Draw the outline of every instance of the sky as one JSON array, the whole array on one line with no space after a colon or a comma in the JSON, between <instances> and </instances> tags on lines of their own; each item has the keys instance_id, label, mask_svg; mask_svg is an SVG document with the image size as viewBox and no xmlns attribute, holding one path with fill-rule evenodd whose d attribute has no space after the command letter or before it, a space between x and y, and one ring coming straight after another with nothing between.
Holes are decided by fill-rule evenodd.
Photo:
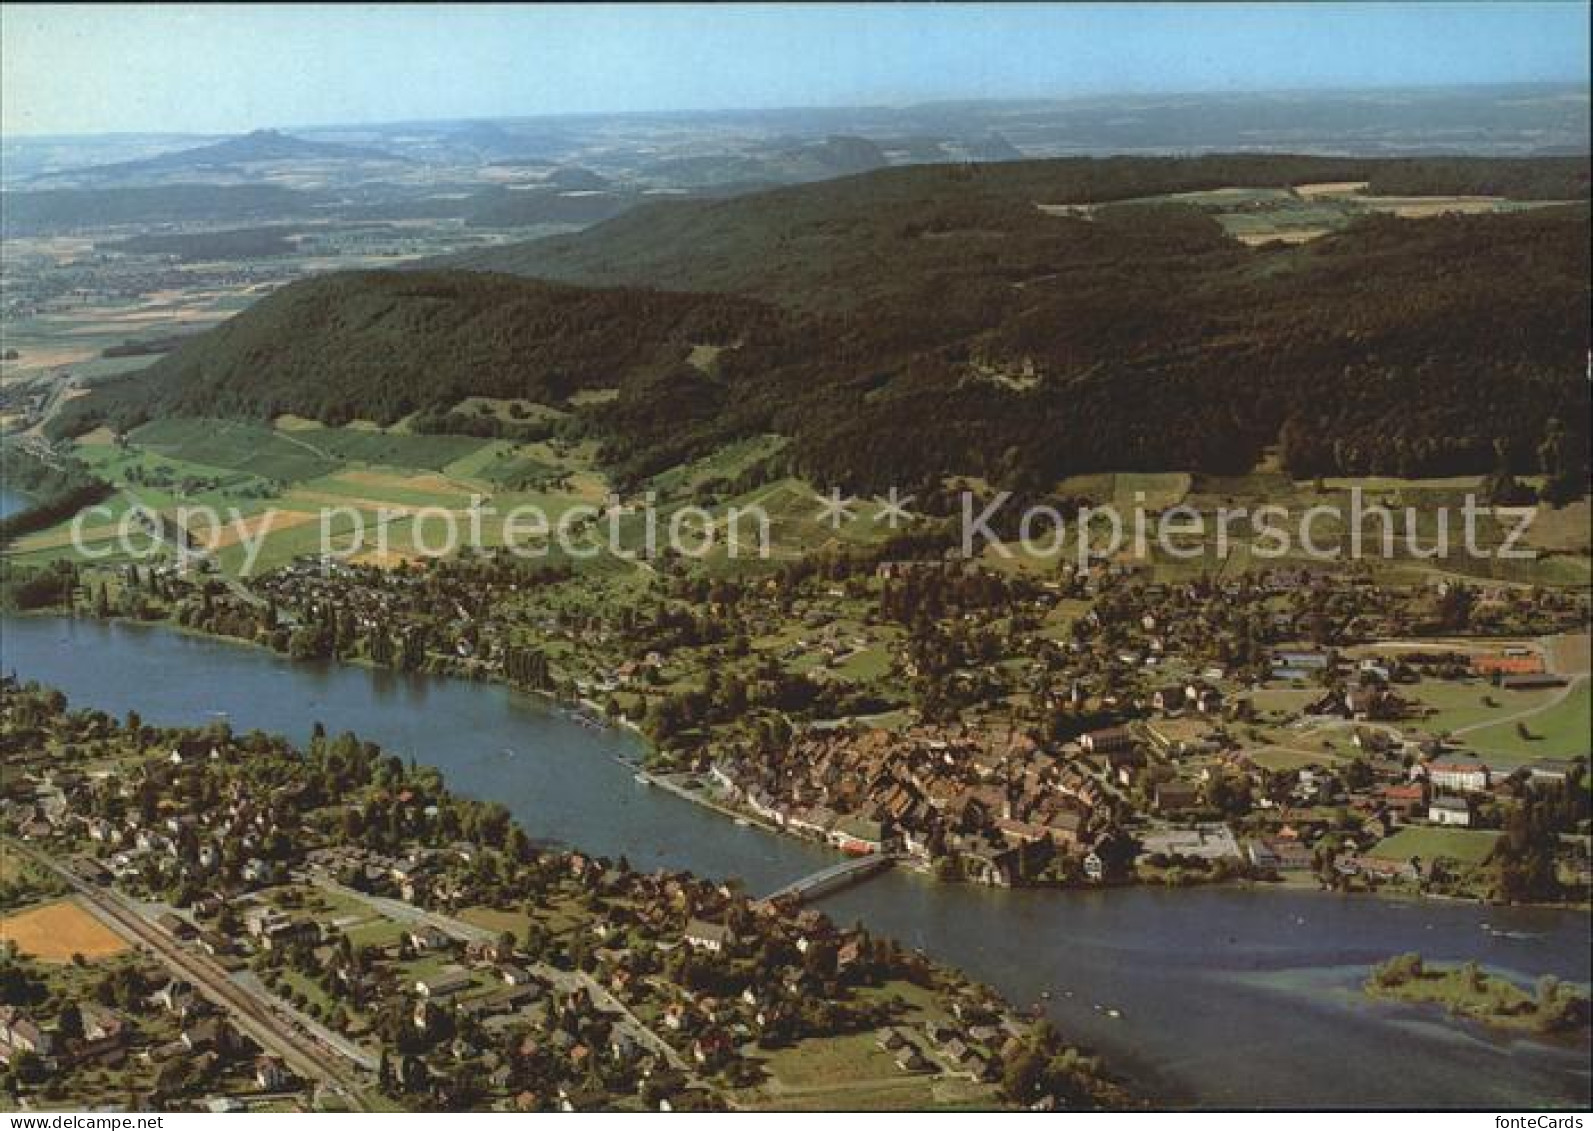
<instances>
[{"instance_id":1,"label":"sky","mask_svg":"<svg viewBox=\"0 0 1593 1131\"><path fill-rule=\"evenodd\" d=\"M0 130L8 135L137 132L229 133L264 127L592 112L901 104L942 99L1075 96L1120 93L1422 86L1535 81L1589 81L1589 5L1581 0L1548 3L1028 4L431 6L427 5L0 5Z\"/></svg>"}]
</instances>

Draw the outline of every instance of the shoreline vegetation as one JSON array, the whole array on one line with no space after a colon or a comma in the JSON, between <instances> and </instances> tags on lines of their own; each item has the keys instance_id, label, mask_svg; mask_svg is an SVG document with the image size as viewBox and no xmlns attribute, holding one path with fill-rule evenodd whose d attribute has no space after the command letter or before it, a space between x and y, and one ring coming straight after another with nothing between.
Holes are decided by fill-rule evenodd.
<instances>
[{"instance_id":1,"label":"shoreline vegetation","mask_svg":"<svg viewBox=\"0 0 1593 1131\"><path fill-rule=\"evenodd\" d=\"M1364 993L1376 999L1442 1007L1449 1017L1477 1022L1491 1028L1518 1032L1541 1038L1587 1036L1591 1019L1587 993L1554 977L1540 977L1530 991L1500 975L1486 972L1475 961L1457 965L1427 964L1420 954L1412 952L1395 956L1374 967L1364 985Z\"/></svg>"},{"instance_id":2,"label":"shoreline vegetation","mask_svg":"<svg viewBox=\"0 0 1593 1131\"><path fill-rule=\"evenodd\" d=\"M79 460L61 456L45 445L37 449L9 442L3 448L3 479L6 488L26 501L25 506L0 518L0 549L23 535L47 529L76 514L85 507L100 503L115 493L113 485L95 475Z\"/></svg>"}]
</instances>

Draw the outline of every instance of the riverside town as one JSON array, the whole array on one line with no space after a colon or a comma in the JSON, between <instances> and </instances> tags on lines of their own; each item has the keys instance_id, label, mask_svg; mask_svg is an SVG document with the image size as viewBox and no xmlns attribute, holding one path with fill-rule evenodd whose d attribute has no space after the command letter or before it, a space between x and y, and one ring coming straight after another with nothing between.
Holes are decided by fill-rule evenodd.
<instances>
[{"instance_id":1,"label":"riverside town","mask_svg":"<svg viewBox=\"0 0 1593 1131\"><path fill-rule=\"evenodd\" d=\"M1578 1127L1593 1102L1593 607L1589 11L1585 4L1353 4L5 6L0 8L0 1104L13 1127L177 1127L240 1113L349 1123L392 1116L713 1113L751 1124L788 1111L1239 1122L1383 1112L1423 1131L1473 1111L1503 1127Z\"/></svg>"}]
</instances>

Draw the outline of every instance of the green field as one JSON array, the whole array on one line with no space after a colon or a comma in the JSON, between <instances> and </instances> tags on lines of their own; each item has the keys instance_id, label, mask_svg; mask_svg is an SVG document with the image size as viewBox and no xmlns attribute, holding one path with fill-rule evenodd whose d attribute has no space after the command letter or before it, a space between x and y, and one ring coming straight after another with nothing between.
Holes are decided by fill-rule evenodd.
<instances>
[{"instance_id":1,"label":"green field","mask_svg":"<svg viewBox=\"0 0 1593 1131\"><path fill-rule=\"evenodd\" d=\"M128 437L129 443L154 455L188 464L245 472L259 477L287 482L311 478L334 471L339 461L305 443L261 425L242 422L195 419L171 419L152 422L133 430Z\"/></svg>"},{"instance_id":2,"label":"green field","mask_svg":"<svg viewBox=\"0 0 1593 1131\"><path fill-rule=\"evenodd\" d=\"M1427 680L1419 684L1401 689L1400 694L1405 698L1435 709L1435 713L1418 722L1422 728L1436 733L1451 733L1542 706L1552 699L1553 691L1505 691L1484 680L1450 681Z\"/></svg>"},{"instance_id":3,"label":"green field","mask_svg":"<svg viewBox=\"0 0 1593 1131\"><path fill-rule=\"evenodd\" d=\"M431 435L382 430L317 428L298 430L288 434L292 439L316 449L339 461L441 471L450 464L466 457L483 447L483 441L472 437L447 435Z\"/></svg>"},{"instance_id":4,"label":"green field","mask_svg":"<svg viewBox=\"0 0 1593 1131\"><path fill-rule=\"evenodd\" d=\"M1564 699L1519 721L1526 733L1522 734L1516 723L1503 723L1467 733L1463 739L1493 763L1511 767L1540 758L1562 758L1588 754L1590 747L1589 733L1593 725L1593 691L1585 679L1569 691ZM1505 692L1505 703L1514 706L1516 693Z\"/></svg>"},{"instance_id":5,"label":"green field","mask_svg":"<svg viewBox=\"0 0 1593 1131\"><path fill-rule=\"evenodd\" d=\"M172 517L179 507L210 507L220 513L226 526L218 542L202 523L189 526L198 543L215 548L221 569L234 573L249 560L245 542L265 533L254 567L270 569L321 549L321 512L329 511L334 551L347 549L356 514L365 532L360 560L389 565L441 544L446 525L440 516L425 518L416 512L446 511L453 515L462 538L468 536L471 499L478 496L482 507L481 542L487 548L504 545L504 515L516 507L539 507L551 525L574 505L601 503L610 487L594 463L595 444L557 440L527 444L452 435L424 435L364 426L328 428L309 421L281 416L274 427L248 422L174 418L148 423L119 440L103 429L85 435L76 446L79 457L120 489L86 527L82 554L74 547L70 520L18 540L6 553L14 561L35 565L63 557L118 561L97 556L101 549L114 548L119 517L138 504ZM591 569L613 570L614 558L592 559ZM541 558L550 564L565 560L556 550ZM154 555L156 561L171 557L168 548ZM416 522L426 523L417 542ZM135 551L146 539L134 538Z\"/></svg>"},{"instance_id":6,"label":"green field","mask_svg":"<svg viewBox=\"0 0 1593 1131\"><path fill-rule=\"evenodd\" d=\"M1274 568L1349 568L1355 559L1373 566L1379 580L1392 584L1423 584L1442 579L1570 586L1585 585L1593 575L1588 554L1587 511L1579 506L1557 511L1538 508L1544 531L1541 542L1552 550L1531 559L1498 558L1496 552L1514 527L1485 514L1475 520L1474 539L1480 554L1468 554L1458 515L1466 497L1481 490L1480 476L1416 479L1376 477L1295 481L1278 469L1271 456L1254 471L1244 475L1094 474L1071 476L1056 485L1057 494L1117 508L1122 523L1119 556L1138 564L1147 561L1157 581L1178 581ZM985 564L1006 572L1047 573L1078 556L1078 529L1069 522L1059 553L1029 553L1014 541L1006 544L1010 557L989 546L984 555ZM1180 503L1199 513L1203 534L1189 536L1170 531L1173 552L1162 545L1154 515ZM1262 506L1285 507L1289 518L1267 524L1286 531L1289 541L1280 555L1274 536L1258 541L1250 518ZM1135 508L1146 512L1146 557L1138 557L1133 546ZM1310 512L1310 539L1327 557L1305 552L1299 525ZM1448 508L1447 552L1429 557L1440 544L1439 508ZM1111 527L1103 520L1092 525L1096 553L1107 545ZM1362 517L1357 538L1348 519L1358 510ZM1052 541L1050 529L1035 531L1039 544ZM1224 529L1221 511L1232 512Z\"/></svg>"},{"instance_id":7,"label":"green field","mask_svg":"<svg viewBox=\"0 0 1593 1131\"><path fill-rule=\"evenodd\" d=\"M1425 862L1440 858L1449 859L1468 865L1481 865L1488 859L1500 834L1492 831L1437 827L1411 827L1403 829L1380 842L1370 853L1377 858L1404 861L1416 856Z\"/></svg>"},{"instance_id":8,"label":"green field","mask_svg":"<svg viewBox=\"0 0 1593 1131\"><path fill-rule=\"evenodd\" d=\"M881 1081L893 1085L905 1075L895 1064L893 1055L877 1047L874 1034L866 1032L842 1037L800 1042L788 1048L776 1050L768 1056L765 1067L777 1080L782 1090L826 1089L868 1081Z\"/></svg>"},{"instance_id":9,"label":"green field","mask_svg":"<svg viewBox=\"0 0 1593 1131\"><path fill-rule=\"evenodd\" d=\"M365 518L369 561L385 565L418 555L413 510L439 507L463 516L473 494L501 513L514 506L536 506L553 522L576 504L601 504L610 492L594 441L557 437L531 443L453 435L425 435L361 423L336 429L285 415L268 423L172 418L144 424L119 441L103 428L81 438L77 453L101 475L124 489L115 511L138 501L167 513L188 503L251 515L271 507L282 510L256 563L267 569L319 548L319 524L309 520L323 507L352 507ZM1233 575L1247 569L1319 563L1300 556L1269 558L1254 552L1245 523L1232 525L1225 558L1214 545L1218 508L1280 504L1298 513L1323 503L1348 510L1351 489L1361 490L1365 506L1414 507L1454 506L1480 482L1476 477L1328 479L1319 483L1290 480L1268 460L1250 474L1227 476L1134 472L1075 476L1057 485L1060 493L1132 513L1138 507L1153 515L1180 503L1202 512L1208 534L1176 540L1196 556L1173 556L1150 539L1151 573L1161 580ZM698 567L715 574L760 569L758 509L768 515L771 559L785 562L822 548L868 548L892 535L875 499L857 499L839 524L826 520L815 484L790 476L737 492L749 474L779 457L788 440L767 434L742 439L655 476L638 489L654 496L661 532L681 506L707 506L717 518L713 548ZM1395 561L1373 560L1382 581L1414 583L1464 575L1574 584L1590 577L1588 556L1564 551L1530 562L1413 559L1405 553L1404 518L1397 519ZM1487 722L1503 714L1482 701L1488 690L1422 689L1416 694L1438 708L1430 729L1451 730ZM1058 553L1027 554L1018 544L985 547L983 562L994 569L1046 576L1078 555L1078 531L1068 524ZM31 564L73 554L67 522L20 540L8 555ZM1549 541L1574 542L1587 509L1551 513ZM844 665L847 676L870 678L884 658L866 654ZM724 519L732 507L739 511L740 552L731 559ZM1347 544L1346 532L1327 520L1315 527L1320 544ZM626 545L641 545L643 518L634 514L620 521ZM512 413L511 403L471 399L465 407L474 413ZM237 570L247 554L234 544L220 554L222 569ZM504 544L500 520L487 520L483 542L488 548ZM399 512L380 527L387 546L377 547L376 515L385 508ZM1429 517L1418 517L1414 526L1424 544L1434 534ZM1564 727L1554 720L1556 734L1533 746L1559 750ZM584 568L614 569L617 560L603 554ZM1110 525L1100 520L1093 526L1099 550ZM115 532L96 521L95 546ZM1496 747L1509 752L1508 736L1488 735ZM1119 554L1132 555L1130 523ZM1510 707L1535 705L1532 697L1517 695ZM541 407L526 402L517 411L533 415ZM1374 520L1367 535L1381 534L1381 523ZM1484 529L1483 542L1500 533Z\"/></svg>"}]
</instances>

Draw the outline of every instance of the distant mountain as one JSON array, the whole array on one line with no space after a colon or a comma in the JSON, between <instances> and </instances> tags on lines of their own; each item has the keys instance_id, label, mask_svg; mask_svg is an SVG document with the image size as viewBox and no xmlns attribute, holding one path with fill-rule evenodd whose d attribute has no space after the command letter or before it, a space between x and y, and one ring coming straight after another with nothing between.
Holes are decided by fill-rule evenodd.
<instances>
[{"instance_id":1,"label":"distant mountain","mask_svg":"<svg viewBox=\"0 0 1593 1131\"><path fill-rule=\"evenodd\" d=\"M954 165L899 167L724 199L674 200L645 205L577 234L506 245L444 258L439 264L533 276L586 285L650 286L743 294L809 310L849 311L879 298L961 277L1001 275L989 265L1013 259L1010 236L1021 231L1049 247L1061 233L1036 206L1109 201L1238 185L1283 187L1316 182L1371 181L1373 190L1389 193L1492 195L1530 199L1586 199L1590 191L1588 158L1383 160L1262 155L1218 155L1195 158L1083 158L970 166Z\"/></svg>"},{"instance_id":2,"label":"distant mountain","mask_svg":"<svg viewBox=\"0 0 1593 1131\"><path fill-rule=\"evenodd\" d=\"M978 162L1002 162L1022 160L1026 156L1001 134L993 132L982 136L965 140L959 145L966 160Z\"/></svg>"},{"instance_id":3,"label":"distant mountain","mask_svg":"<svg viewBox=\"0 0 1593 1131\"><path fill-rule=\"evenodd\" d=\"M442 411L467 393L555 398L601 383L618 395L576 415L599 438L621 483L757 432L788 435L787 468L846 488L929 488L951 474L974 475L1016 490L1043 491L1067 474L1097 471L1247 472L1276 444L1293 474L1449 475L1490 471L1500 446L1526 472L1558 419L1566 461L1585 469L1588 446L1588 206L1410 220L1374 214L1303 245L1242 246L1199 206L1178 203L1101 205L1084 214L1054 214L1037 205L1113 201L1198 189L1366 180L1385 193L1480 191L1533 197L1587 195L1587 162L1385 162L1244 156L903 167L741 197L647 205L581 233L455 258L461 264L508 266L603 290L444 270L340 276L293 286L158 362L142 380L98 387L55 418L66 431L155 412L268 417L287 411L331 421ZM711 374L688 364L694 344L721 346Z\"/></svg>"},{"instance_id":4,"label":"distant mountain","mask_svg":"<svg viewBox=\"0 0 1593 1131\"><path fill-rule=\"evenodd\" d=\"M605 188L566 189L553 182L544 185L511 188L495 186L471 195L464 203L463 217L467 225L474 227L512 228L542 225L584 226L618 216L644 199L632 191L610 191ZM596 182L606 185L601 177Z\"/></svg>"},{"instance_id":5,"label":"distant mountain","mask_svg":"<svg viewBox=\"0 0 1593 1131\"><path fill-rule=\"evenodd\" d=\"M875 142L860 137L830 136L821 143L804 147L794 155L801 159L817 163L831 175L848 175L866 172L885 167L888 163L886 156Z\"/></svg>"},{"instance_id":6,"label":"distant mountain","mask_svg":"<svg viewBox=\"0 0 1593 1131\"><path fill-rule=\"evenodd\" d=\"M774 139L750 145L742 144L690 155L663 158L644 165L639 172L649 180L688 187L767 186L823 180L875 170L889 165L889 159L877 143L862 137L834 135L817 142L795 138Z\"/></svg>"},{"instance_id":7,"label":"distant mountain","mask_svg":"<svg viewBox=\"0 0 1593 1131\"><path fill-rule=\"evenodd\" d=\"M944 139L935 137L915 136L898 139L883 139L879 144L895 163L906 164L935 164L952 160L952 156L943 146Z\"/></svg>"},{"instance_id":8,"label":"distant mountain","mask_svg":"<svg viewBox=\"0 0 1593 1131\"><path fill-rule=\"evenodd\" d=\"M237 176L260 165L329 162L357 165L405 163L403 159L378 150L300 138L267 128L199 147L174 151L136 160L58 171L37 179L35 183L132 184L140 182L215 181L228 175Z\"/></svg>"},{"instance_id":9,"label":"distant mountain","mask_svg":"<svg viewBox=\"0 0 1593 1131\"><path fill-rule=\"evenodd\" d=\"M892 162L993 161L1084 155L1262 151L1384 156L1460 153L1497 156L1586 153L1589 134L1589 89L1582 83L1403 89L1096 96L1061 100L941 102L896 106L554 116L509 119L400 122L306 128L296 136L377 151L436 169L453 167L453 180L485 164L543 168L578 164L631 184L642 182L648 169L680 163L668 181L647 187L685 188L814 179L814 166L781 172L781 154L833 138L865 138L887 152ZM0 138L0 179L6 187L77 187L88 183L70 178L90 169L142 159L217 140L169 135Z\"/></svg>"},{"instance_id":10,"label":"distant mountain","mask_svg":"<svg viewBox=\"0 0 1593 1131\"><path fill-rule=\"evenodd\" d=\"M613 185L611 181L589 169L577 166L563 166L553 170L547 177L544 183L563 191L606 191Z\"/></svg>"},{"instance_id":11,"label":"distant mountain","mask_svg":"<svg viewBox=\"0 0 1593 1131\"><path fill-rule=\"evenodd\" d=\"M358 160L399 161L393 155L374 149L303 139L269 129L261 129L207 146L148 159L143 164L180 167L302 160Z\"/></svg>"}]
</instances>

